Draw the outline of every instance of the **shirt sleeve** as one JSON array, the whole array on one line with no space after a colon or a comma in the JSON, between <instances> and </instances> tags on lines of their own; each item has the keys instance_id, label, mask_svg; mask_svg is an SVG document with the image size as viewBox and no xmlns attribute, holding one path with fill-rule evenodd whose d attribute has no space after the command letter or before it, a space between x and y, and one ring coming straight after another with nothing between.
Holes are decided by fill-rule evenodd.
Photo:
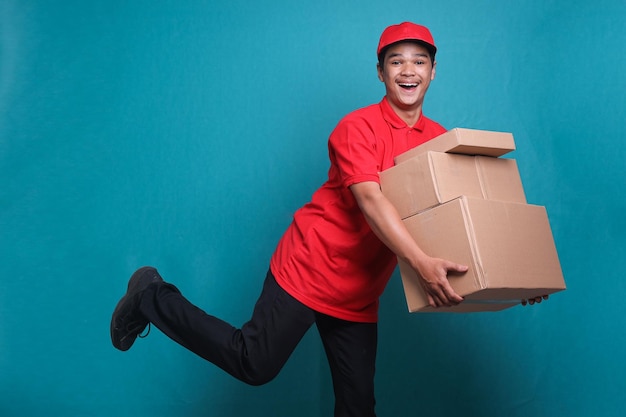
<instances>
[{"instance_id":1,"label":"shirt sleeve","mask_svg":"<svg viewBox=\"0 0 626 417\"><path fill-rule=\"evenodd\" d=\"M329 153L331 164L330 177L345 187L361 182L372 181L379 183L380 160L376 137L373 130L365 120L361 118L347 117L340 122L332 133L329 139Z\"/></svg>"}]
</instances>

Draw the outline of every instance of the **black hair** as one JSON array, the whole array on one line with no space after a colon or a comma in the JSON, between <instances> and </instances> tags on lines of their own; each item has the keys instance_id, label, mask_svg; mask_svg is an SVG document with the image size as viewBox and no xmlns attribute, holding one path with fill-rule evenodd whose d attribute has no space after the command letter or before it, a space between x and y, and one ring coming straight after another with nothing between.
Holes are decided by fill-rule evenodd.
<instances>
[{"instance_id":1,"label":"black hair","mask_svg":"<svg viewBox=\"0 0 626 417\"><path fill-rule=\"evenodd\" d=\"M417 40L402 40L404 41L399 41L391 44L384 47L378 55L378 64L382 70L384 66L384 59L385 55L389 48L401 42L413 42L426 48L429 54L433 66L435 61L436 50L429 44L425 42Z\"/></svg>"}]
</instances>

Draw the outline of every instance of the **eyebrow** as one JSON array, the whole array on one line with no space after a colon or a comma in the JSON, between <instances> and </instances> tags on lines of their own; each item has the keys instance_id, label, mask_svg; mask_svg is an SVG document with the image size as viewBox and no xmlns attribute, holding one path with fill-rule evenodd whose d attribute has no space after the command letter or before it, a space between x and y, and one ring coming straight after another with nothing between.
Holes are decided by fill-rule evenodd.
<instances>
[{"instance_id":1,"label":"eyebrow","mask_svg":"<svg viewBox=\"0 0 626 417\"><path fill-rule=\"evenodd\" d=\"M429 57L429 55L425 53L417 53L412 55L414 57ZM386 58L391 58L400 56L404 56L403 54L399 53L392 53Z\"/></svg>"}]
</instances>

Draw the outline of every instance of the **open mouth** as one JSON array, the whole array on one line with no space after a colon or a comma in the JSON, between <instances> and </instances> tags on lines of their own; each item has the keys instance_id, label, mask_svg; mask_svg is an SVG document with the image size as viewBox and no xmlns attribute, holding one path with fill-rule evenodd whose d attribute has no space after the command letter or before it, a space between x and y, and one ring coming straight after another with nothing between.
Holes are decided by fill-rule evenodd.
<instances>
[{"instance_id":1,"label":"open mouth","mask_svg":"<svg viewBox=\"0 0 626 417\"><path fill-rule=\"evenodd\" d=\"M417 88L418 84L416 83L399 83L398 85L402 88L408 90L412 89Z\"/></svg>"}]
</instances>

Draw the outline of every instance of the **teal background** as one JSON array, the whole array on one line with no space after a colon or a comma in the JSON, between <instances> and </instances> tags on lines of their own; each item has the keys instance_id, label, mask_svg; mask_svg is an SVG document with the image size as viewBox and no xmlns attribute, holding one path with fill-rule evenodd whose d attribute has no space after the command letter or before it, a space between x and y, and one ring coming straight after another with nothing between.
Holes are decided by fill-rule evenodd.
<instances>
[{"instance_id":1,"label":"teal background","mask_svg":"<svg viewBox=\"0 0 626 417\"><path fill-rule=\"evenodd\" d=\"M407 314L399 277L396 273L382 299L377 384L378 416L623 416L626 350L623 264L626 259L625 182L626 3L622 0L522 1L286 1L56 1L0 0L0 416L332 416L332 392L325 358L315 330L309 332L277 379L262 387L248 387L180 348L155 330L126 353L114 350L109 341L109 315L136 267L151 264L205 310L239 325L249 316L276 243L293 213L324 180L328 166L326 138L345 113L380 100L385 91L375 76L375 49L381 30L389 24L411 20L429 25L439 47L437 74L427 98L425 113L447 126L514 132L517 148L515 153L529 202L547 207L568 288L540 305L471 315Z\"/></svg>"}]
</instances>

